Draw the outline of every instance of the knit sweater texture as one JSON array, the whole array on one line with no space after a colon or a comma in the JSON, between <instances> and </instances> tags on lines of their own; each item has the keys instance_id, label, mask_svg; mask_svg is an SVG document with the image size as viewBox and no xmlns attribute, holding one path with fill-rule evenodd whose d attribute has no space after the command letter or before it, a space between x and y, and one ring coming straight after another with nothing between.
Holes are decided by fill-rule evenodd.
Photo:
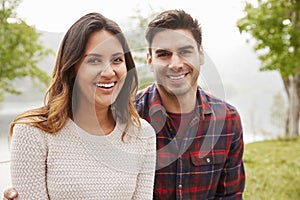
<instances>
[{"instance_id":1,"label":"knit sweater texture","mask_svg":"<svg viewBox=\"0 0 300 200\"><path fill-rule=\"evenodd\" d=\"M56 134L50 134L30 125L18 124L14 126L10 149L11 153L11 175L13 187L15 187L19 194L19 199L37 199L41 200L52 199L54 200L59 199L90 199L121 200L132 199L147 200L152 199L153 191L156 156L156 144L155 133L151 125L141 118L142 129L130 125L122 142L121 138L125 125L117 123L113 131L109 134L105 136L97 136L89 134L79 127L70 119L69 119L64 127Z\"/></svg>"}]
</instances>

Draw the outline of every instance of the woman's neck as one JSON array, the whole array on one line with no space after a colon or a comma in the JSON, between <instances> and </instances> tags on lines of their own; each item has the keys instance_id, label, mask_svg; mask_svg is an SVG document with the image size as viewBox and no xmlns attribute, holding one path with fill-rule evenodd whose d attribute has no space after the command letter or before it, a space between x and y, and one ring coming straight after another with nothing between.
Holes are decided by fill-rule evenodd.
<instances>
[{"instance_id":1,"label":"woman's neck","mask_svg":"<svg viewBox=\"0 0 300 200\"><path fill-rule=\"evenodd\" d=\"M102 109L97 108L91 109L82 108L78 108L74 114L74 121L78 126L86 131L91 134L96 135L107 135L112 132L114 128L116 123L113 116L111 109L108 107L106 109L102 108Z\"/></svg>"}]
</instances>

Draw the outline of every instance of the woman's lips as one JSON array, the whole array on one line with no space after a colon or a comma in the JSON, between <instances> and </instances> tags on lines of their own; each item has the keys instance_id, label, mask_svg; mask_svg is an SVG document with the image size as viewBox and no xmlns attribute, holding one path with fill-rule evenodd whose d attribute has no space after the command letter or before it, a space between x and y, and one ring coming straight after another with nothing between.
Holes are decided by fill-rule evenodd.
<instances>
[{"instance_id":1,"label":"woman's lips","mask_svg":"<svg viewBox=\"0 0 300 200\"><path fill-rule=\"evenodd\" d=\"M116 83L117 82L112 82L110 83L96 83L96 85L97 87L106 88L108 89L114 87Z\"/></svg>"}]
</instances>

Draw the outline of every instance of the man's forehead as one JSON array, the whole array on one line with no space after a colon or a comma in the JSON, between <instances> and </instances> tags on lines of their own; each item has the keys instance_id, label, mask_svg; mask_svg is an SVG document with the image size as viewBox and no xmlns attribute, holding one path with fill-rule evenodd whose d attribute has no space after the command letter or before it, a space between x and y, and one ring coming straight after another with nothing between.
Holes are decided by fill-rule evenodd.
<instances>
[{"instance_id":1,"label":"man's forehead","mask_svg":"<svg viewBox=\"0 0 300 200\"><path fill-rule=\"evenodd\" d=\"M180 29L174 30L170 29L166 29L155 34L155 35L152 42L152 49L158 49L173 50L177 50L186 46L197 46L196 41L193 36L191 32L192 31Z\"/></svg>"}]
</instances>

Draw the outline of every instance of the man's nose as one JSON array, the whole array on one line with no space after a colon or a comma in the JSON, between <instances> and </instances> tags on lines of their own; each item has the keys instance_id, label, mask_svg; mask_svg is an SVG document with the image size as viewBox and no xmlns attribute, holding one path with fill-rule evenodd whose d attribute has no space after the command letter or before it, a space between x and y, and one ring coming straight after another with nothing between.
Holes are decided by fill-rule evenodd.
<instances>
[{"instance_id":1,"label":"man's nose","mask_svg":"<svg viewBox=\"0 0 300 200\"><path fill-rule=\"evenodd\" d=\"M173 53L170 60L169 68L171 68L175 70L179 70L179 69L183 68L183 58L176 53Z\"/></svg>"}]
</instances>

